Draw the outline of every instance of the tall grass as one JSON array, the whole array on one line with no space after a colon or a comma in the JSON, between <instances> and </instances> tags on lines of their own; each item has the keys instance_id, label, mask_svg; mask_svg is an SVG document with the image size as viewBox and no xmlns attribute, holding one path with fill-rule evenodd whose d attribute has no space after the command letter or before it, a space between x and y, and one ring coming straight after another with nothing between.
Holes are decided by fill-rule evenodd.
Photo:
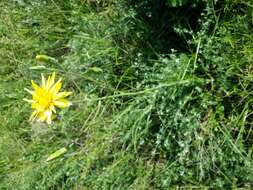
<instances>
[{"instance_id":1,"label":"tall grass","mask_svg":"<svg viewBox=\"0 0 253 190\"><path fill-rule=\"evenodd\" d=\"M187 1L171 6L172 1L127 1L123 0L101 1L59 1L48 0L44 1L6 1L0 2L0 117L0 189L140 189L250 189L253 183L252 142L253 137L252 126L252 71L251 64L253 55L252 46L252 3L247 1L197 1L193 3ZM66 110L60 111L59 117L52 126L28 122L30 108L21 99L27 95L23 88L29 86L31 78L39 82L40 73L50 74L53 70L64 78L64 88L75 92L72 98L73 106ZM37 54L45 54L53 57L58 61L52 62L38 62L34 59ZM68 149L66 153L51 161L46 162L47 156L64 147Z\"/></svg>"}]
</instances>

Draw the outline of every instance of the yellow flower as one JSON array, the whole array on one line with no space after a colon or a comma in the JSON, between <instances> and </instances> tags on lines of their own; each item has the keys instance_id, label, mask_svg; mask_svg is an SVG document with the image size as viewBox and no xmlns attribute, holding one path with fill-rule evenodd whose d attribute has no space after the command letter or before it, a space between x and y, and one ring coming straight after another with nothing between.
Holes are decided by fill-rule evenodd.
<instances>
[{"instance_id":1,"label":"yellow flower","mask_svg":"<svg viewBox=\"0 0 253 190\"><path fill-rule=\"evenodd\" d=\"M33 80L31 81L33 89L33 91L30 90L25 88L26 91L32 95L32 100L26 99L23 100L31 103L32 110L33 108L34 110L32 114L31 113L30 121L32 121L37 118L37 120L42 122L46 122L51 125L54 114L52 113L56 113L56 107L61 108L65 108L70 106L71 102L68 101L64 98L68 96L73 93L71 92L59 92L62 86L62 83L60 78L55 84L55 72L50 76L48 77L47 82L45 79L42 73L41 75L42 81L41 86L38 86Z\"/></svg>"}]
</instances>

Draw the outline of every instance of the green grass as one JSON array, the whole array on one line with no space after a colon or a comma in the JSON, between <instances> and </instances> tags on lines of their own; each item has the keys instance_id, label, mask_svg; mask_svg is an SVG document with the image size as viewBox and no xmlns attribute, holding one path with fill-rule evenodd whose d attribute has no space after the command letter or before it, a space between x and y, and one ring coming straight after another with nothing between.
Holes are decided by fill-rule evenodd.
<instances>
[{"instance_id":1,"label":"green grass","mask_svg":"<svg viewBox=\"0 0 253 190\"><path fill-rule=\"evenodd\" d=\"M249 1L200 1L195 5L169 7L163 6L151 0L141 1L112 0L108 1L86 1L76 0L66 1L46 0L24 1L0 1L0 164L0 189L34 190L67 189L120 189L132 189L136 190L161 189L253 189L253 152L252 109L253 73L252 69L253 49L253 4ZM28 121L31 111L30 106L21 99L30 96L23 90L30 87L30 80L40 81L40 74L50 75L54 71L64 79L64 89L75 92L70 98L74 105L69 108L59 111L59 118L50 126L39 123L32 123ZM34 57L39 54L45 54L58 60L50 62L37 62ZM64 147L68 151L53 160L46 162L49 155ZM37 66L45 66L35 70Z\"/></svg>"}]
</instances>

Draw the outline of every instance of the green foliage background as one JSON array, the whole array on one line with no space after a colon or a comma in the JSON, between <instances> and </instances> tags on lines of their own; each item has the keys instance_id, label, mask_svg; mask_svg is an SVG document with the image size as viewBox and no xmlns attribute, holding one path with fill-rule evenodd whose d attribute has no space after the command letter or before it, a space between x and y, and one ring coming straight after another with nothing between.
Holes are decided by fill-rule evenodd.
<instances>
[{"instance_id":1,"label":"green foliage background","mask_svg":"<svg viewBox=\"0 0 253 190\"><path fill-rule=\"evenodd\" d=\"M76 0L64 1L52 0L38 1L12 0L14 1L0 1L0 164L0 189L40 190L55 189L138 189L253 189L253 159L252 103L253 77L252 63L253 57L253 5L251 1L242 0L192 1L112 0L108 1L96 0ZM41 72L48 75L55 70L64 80L64 89L75 92L71 99L73 106L66 110L59 111L59 117L52 126L27 122L32 109L21 98L29 96L23 89L30 86L31 79L39 82ZM38 63L35 59L36 54L45 54L55 58L56 62ZM46 162L47 156L64 147L68 149L66 153L51 161ZM40 69L33 69L37 66L45 66Z\"/></svg>"}]
</instances>

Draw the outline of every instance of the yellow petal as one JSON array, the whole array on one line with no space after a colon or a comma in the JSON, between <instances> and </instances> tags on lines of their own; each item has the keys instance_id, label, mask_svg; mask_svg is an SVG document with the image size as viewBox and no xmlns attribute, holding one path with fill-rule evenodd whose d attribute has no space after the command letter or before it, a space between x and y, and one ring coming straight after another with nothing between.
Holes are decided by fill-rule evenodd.
<instances>
[{"instance_id":1,"label":"yellow petal","mask_svg":"<svg viewBox=\"0 0 253 190\"><path fill-rule=\"evenodd\" d=\"M65 99L60 99L56 101L54 101L54 105L60 108L65 108L70 106L71 104L72 103L68 101Z\"/></svg>"},{"instance_id":2,"label":"yellow petal","mask_svg":"<svg viewBox=\"0 0 253 190\"><path fill-rule=\"evenodd\" d=\"M50 87L51 80L51 76L48 76L48 78L46 84L46 88L49 89Z\"/></svg>"},{"instance_id":3,"label":"yellow petal","mask_svg":"<svg viewBox=\"0 0 253 190\"><path fill-rule=\"evenodd\" d=\"M32 82L32 86L35 91L39 91L41 89L32 79L31 84Z\"/></svg>"},{"instance_id":4,"label":"yellow petal","mask_svg":"<svg viewBox=\"0 0 253 190\"><path fill-rule=\"evenodd\" d=\"M56 100L62 99L72 94L72 92L61 92L53 96L53 99Z\"/></svg>"},{"instance_id":5,"label":"yellow petal","mask_svg":"<svg viewBox=\"0 0 253 190\"><path fill-rule=\"evenodd\" d=\"M38 114L38 120L42 122L46 121L48 123L46 124L51 124L52 122L52 111L48 110L47 111L41 112Z\"/></svg>"},{"instance_id":6,"label":"yellow petal","mask_svg":"<svg viewBox=\"0 0 253 190\"><path fill-rule=\"evenodd\" d=\"M29 120L30 121L32 121L37 117L38 113L35 109L35 112L34 110L30 117Z\"/></svg>"},{"instance_id":7,"label":"yellow petal","mask_svg":"<svg viewBox=\"0 0 253 190\"><path fill-rule=\"evenodd\" d=\"M42 87L45 88L46 84L44 74L43 76L43 72L41 75L42 81Z\"/></svg>"},{"instance_id":8,"label":"yellow petal","mask_svg":"<svg viewBox=\"0 0 253 190\"><path fill-rule=\"evenodd\" d=\"M53 94L57 94L60 90L62 86L61 80L63 79L59 79L51 89L50 92Z\"/></svg>"},{"instance_id":9,"label":"yellow petal","mask_svg":"<svg viewBox=\"0 0 253 190\"><path fill-rule=\"evenodd\" d=\"M45 107L43 107L45 106L36 102L35 102L33 103L32 104L32 108L38 111L39 112L43 112Z\"/></svg>"},{"instance_id":10,"label":"yellow petal","mask_svg":"<svg viewBox=\"0 0 253 190\"><path fill-rule=\"evenodd\" d=\"M55 114L56 112L55 107L56 106L52 105L50 106L50 110L52 110Z\"/></svg>"},{"instance_id":11,"label":"yellow petal","mask_svg":"<svg viewBox=\"0 0 253 190\"><path fill-rule=\"evenodd\" d=\"M54 83L55 79L55 75L56 75L54 71L52 75L48 77L46 87L47 89L51 88L51 87Z\"/></svg>"},{"instance_id":12,"label":"yellow petal","mask_svg":"<svg viewBox=\"0 0 253 190\"><path fill-rule=\"evenodd\" d=\"M45 112L47 119L46 120L47 124L51 124L52 122L52 111L47 111Z\"/></svg>"},{"instance_id":13,"label":"yellow petal","mask_svg":"<svg viewBox=\"0 0 253 190\"><path fill-rule=\"evenodd\" d=\"M32 95L34 94L34 91L32 91L26 88L23 89Z\"/></svg>"},{"instance_id":14,"label":"yellow petal","mask_svg":"<svg viewBox=\"0 0 253 190\"><path fill-rule=\"evenodd\" d=\"M42 122L43 122L47 120L48 115L47 111L41 111L43 112L39 112L38 116L38 120Z\"/></svg>"}]
</instances>

